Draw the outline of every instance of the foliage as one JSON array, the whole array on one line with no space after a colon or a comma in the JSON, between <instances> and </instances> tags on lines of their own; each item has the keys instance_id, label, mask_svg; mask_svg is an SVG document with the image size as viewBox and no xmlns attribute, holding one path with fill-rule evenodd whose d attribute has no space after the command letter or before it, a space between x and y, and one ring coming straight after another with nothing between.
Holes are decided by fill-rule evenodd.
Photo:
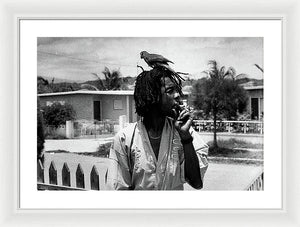
<instances>
[{"instance_id":1,"label":"foliage","mask_svg":"<svg viewBox=\"0 0 300 227\"><path fill-rule=\"evenodd\" d=\"M75 91L81 89L80 85L79 84L74 82L75 83L64 82L58 83L54 83L55 78L52 79L51 83L49 83L49 81L41 76L38 76L37 82L37 86L38 94L48 93L59 92Z\"/></svg>"},{"instance_id":2,"label":"foliage","mask_svg":"<svg viewBox=\"0 0 300 227\"><path fill-rule=\"evenodd\" d=\"M227 71L223 65L221 68L219 68L216 61L213 60L209 62L210 69L204 72L209 76L197 81L197 83L193 85L192 100L195 108L202 111L203 116L206 117L213 118L214 124L214 142L213 147L218 147L217 143L216 128L216 121L224 119L236 119L238 113L242 113L246 108L247 102L247 95L245 90L240 86L236 79L240 75L236 75L236 71L233 67L229 67Z\"/></svg>"},{"instance_id":3,"label":"foliage","mask_svg":"<svg viewBox=\"0 0 300 227\"><path fill-rule=\"evenodd\" d=\"M44 133L44 128L43 117L40 108L39 101L38 99L37 112L37 159L42 161L43 164L43 154L45 138Z\"/></svg>"},{"instance_id":4,"label":"foliage","mask_svg":"<svg viewBox=\"0 0 300 227\"><path fill-rule=\"evenodd\" d=\"M135 80L135 77L121 77L121 73L117 70L111 71L106 67L102 74L106 75L105 79L101 79L97 73L92 73L98 80L93 80L82 83L70 82L66 82L54 83L55 79L54 77L50 82L42 76L38 76L37 81L37 90L38 94L49 93L62 92L75 91L83 89L86 90L95 90L93 91L102 90L126 90L133 89L134 84Z\"/></svg>"},{"instance_id":5,"label":"foliage","mask_svg":"<svg viewBox=\"0 0 300 227\"><path fill-rule=\"evenodd\" d=\"M81 89L79 84L75 83L64 82L60 83L55 83L51 84L52 93L53 92L60 92L75 91Z\"/></svg>"},{"instance_id":6,"label":"foliage","mask_svg":"<svg viewBox=\"0 0 300 227\"><path fill-rule=\"evenodd\" d=\"M52 90L47 79L42 78L44 77L38 76L37 79L37 90L38 94L47 93L51 93L52 91Z\"/></svg>"},{"instance_id":7,"label":"foliage","mask_svg":"<svg viewBox=\"0 0 300 227\"><path fill-rule=\"evenodd\" d=\"M106 66L102 72L105 78L104 82L97 73L93 73L91 74L98 78L98 84L95 86L99 89L97 90L116 90L127 89L126 85L125 87L123 83L124 82L125 82L121 76L121 74L119 70L112 70L112 71L107 67Z\"/></svg>"},{"instance_id":8,"label":"foliage","mask_svg":"<svg viewBox=\"0 0 300 227\"><path fill-rule=\"evenodd\" d=\"M47 106L43 107L43 115L45 122L46 125L48 126L52 125L51 126L57 127L60 125L65 124L66 121L70 120L74 120L76 115L75 111L71 105L69 104L62 105L62 104L58 102L54 102L51 106Z\"/></svg>"}]
</instances>

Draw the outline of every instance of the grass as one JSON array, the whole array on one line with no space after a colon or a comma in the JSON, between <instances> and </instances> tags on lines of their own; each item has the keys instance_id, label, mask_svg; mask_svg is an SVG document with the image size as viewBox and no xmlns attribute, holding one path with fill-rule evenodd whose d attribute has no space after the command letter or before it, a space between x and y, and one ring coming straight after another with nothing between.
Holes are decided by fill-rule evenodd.
<instances>
[{"instance_id":1,"label":"grass","mask_svg":"<svg viewBox=\"0 0 300 227\"><path fill-rule=\"evenodd\" d=\"M46 134L45 137L45 139L54 139L58 140L67 139L67 137L62 135L55 134L55 135Z\"/></svg>"},{"instance_id":2,"label":"grass","mask_svg":"<svg viewBox=\"0 0 300 227\"><path fill-rule=\"evenodd\" d=\"M212 141L208 143L209 147L209 157L212 157L211 161L218 162L225 162L225 163L234 161L235 162L240 163L249 164L257 162L257 160L262 160L258 163L262 163L264 157L263 154L263 144L255 144L235 139L232 139L228 140L219 140L218 143L218 148L213 148L212 144L214 143ZM213 159L215 158L226 158L233 159L231 160ZM248 159L243 161L242 161L237 159ZM253 151L250 150L252 149L258 149Z\"/></svg>"},{"instance_id":3,"label":"grass","mask_svg":"<svg viewBox=\"0 0 300 227\"><path fill-rule=\"evenodd\" d=\"M224 148L233 149L240 148L257 149L263 149L263 144L256 144L248 142L242 140L238 140L233 138L232 139L226 140L218 140L218 146ZM208 142L208 144L211 148L213 141Z\"/></svg>"}]
</instances>

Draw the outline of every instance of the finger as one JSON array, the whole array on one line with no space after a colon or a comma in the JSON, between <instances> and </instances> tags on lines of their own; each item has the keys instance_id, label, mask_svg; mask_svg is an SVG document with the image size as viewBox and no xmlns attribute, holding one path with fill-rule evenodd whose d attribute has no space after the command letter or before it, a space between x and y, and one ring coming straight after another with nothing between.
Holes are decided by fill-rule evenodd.
<instances>
[{"instance_id":1,"label":"finger","mask_svg":"<svg viewBox=\"0 0 300 227\"><path fill-rule=\"evenodd\" d=\"M192 115L191 114L190 112L186 112L184 113L183 113L179 119L179 120L183 120L188 118Z\"/></svg>"},{"instance_id":2,"label":"finger","mask_svg":"<svg viewBox=\"0 0 300 227\"><path fill-rule=\"evenodd\" d=\"M179 114L178 119L182 118L182 116L188 111L186 109L182 110Z\"/></svg>"}]
</instances>

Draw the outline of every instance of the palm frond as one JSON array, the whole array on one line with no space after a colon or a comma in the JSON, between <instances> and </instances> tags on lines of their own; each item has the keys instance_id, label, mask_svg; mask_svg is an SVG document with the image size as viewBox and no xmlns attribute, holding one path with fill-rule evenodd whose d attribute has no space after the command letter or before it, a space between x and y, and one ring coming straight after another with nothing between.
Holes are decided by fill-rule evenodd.
<instances>
[{"instance_id":1,"label":"palm frond","mask_svg":"<svg viewBox=\"0 0 300 227\"><path fill-rule=\"evenodd\" d=\"M264 72L263 68L258 65L259 64L254 64L254 66L256 66L263 74Z\"/></svg>"}]
</instances>

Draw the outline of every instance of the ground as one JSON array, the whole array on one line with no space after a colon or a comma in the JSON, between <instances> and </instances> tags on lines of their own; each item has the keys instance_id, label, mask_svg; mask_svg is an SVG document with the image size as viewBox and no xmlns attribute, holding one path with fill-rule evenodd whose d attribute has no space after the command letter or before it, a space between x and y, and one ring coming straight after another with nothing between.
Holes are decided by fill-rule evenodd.
<instances>
[{"instance_id":1,"label":"ground","mask_svg":"<svg viewBox=\"0 0 300 227\"><path fill-rule=\"evenodd\" d=\"M203 190L245 190L249 185L263 170L263 164L262 160L258 161L253 159L248 159L244 155L241 160L240 153L239 154L239 159L234 159L232 155L226 158L222 157L209 157L210 163L205 176ZM91 161L92 157L84 155L79 155L77 154L87 152L91 153L96 152L100 145L110 142L112 138L101 139L97 138L89 139L59 140L46 140L45 145L45 151L52 151L63 150L70 151L72 155L62 154L64 158L54 157L55 161L61 170L64 160L70 158L70 162L75 165L71 167L75 172L76 164L79 159L83 169L88 171L92 168ZM99 172L100 178L104 176L102 172L106 170L103 166L107 166L106 158L98 158L95 165L97 166ZM49 161L55 156L59 156L58 154L46 152L47 154L45 158L45 167L50 165ZM250 157L257 157L257 150L252 150L250 153ZM193 190L187 183L185 186L185 190ZM98 163L104 163L100 166ZM104 182L102 178L100 182Z\"/></svg>"}]
</instances>

